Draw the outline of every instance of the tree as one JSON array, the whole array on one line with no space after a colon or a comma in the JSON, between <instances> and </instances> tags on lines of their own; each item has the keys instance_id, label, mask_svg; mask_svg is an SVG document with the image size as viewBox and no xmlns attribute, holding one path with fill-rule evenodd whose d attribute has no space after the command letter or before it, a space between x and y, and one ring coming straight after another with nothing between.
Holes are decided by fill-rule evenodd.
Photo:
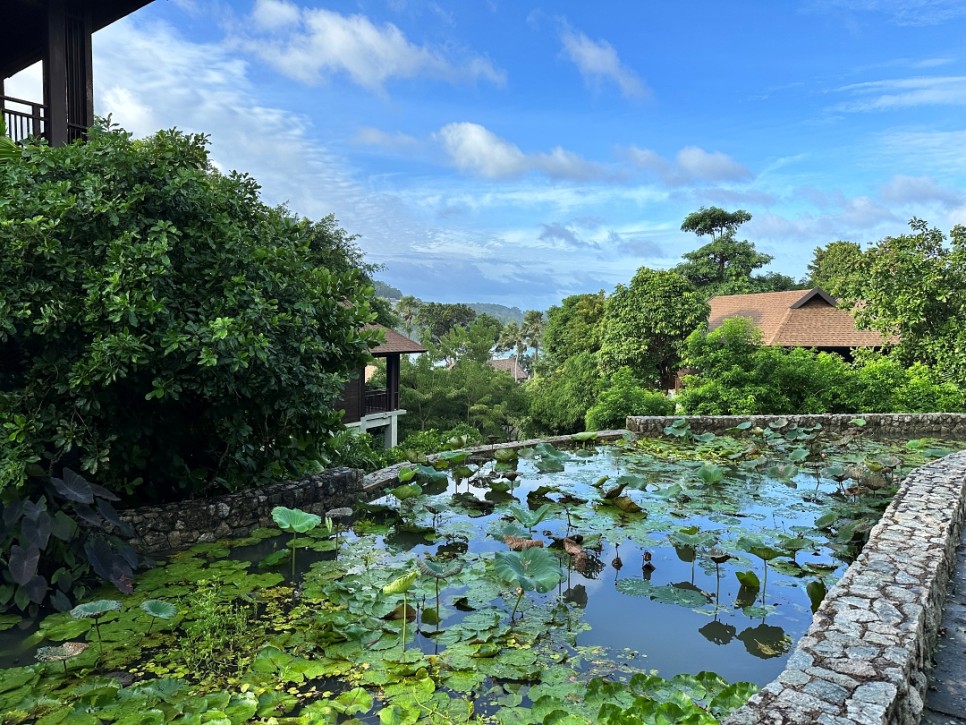
<instances>
[{"instance_id":1,"label":"tree","mask_svg":"<svg viewBox=\"0 0 966 725\"><path fill-rule=\"evenodd\" d=\"M529 414L533 434L572 434L583 430L586 412L596 401L602 381L597 353L582 351L567 358L549 373L536 376L524 383L530 404Z\"/></svg>"},{"instance_id":2,"label":"tree","mask_svg":"<svg viewBox=\"0 0 966 725\"><path fill-rule=\"evenodd\" d=\"M426 302L421 305L415 316L416 324L424 331L424 339L427 335L431 341L438 342L448 332L456 327L468 327L478 314L466 304L457 304Z\"/></svg>"},{"instance_id":3,"label":"tree","mask_svg":"<svg viewBox=\"0 0 966 725\"><path fill-rule=\"evenodd\" d=\"M585 422L587 430L619 429L624 428L627 417L631 415L649 415L668 416L674 412L675 404L662 393L645 390L628 367L622 367L614 374L593 405L587 410Z\"/></svg>"},{"instance_id":4,"label":"tree","mask_svg":"<svg viewBox=\"0 0 966 725\"><path fill-rule=\"evenodd\" d=\"M628 287L619 285L607 300L602 325L600 357L602 370L611 374L623 366L633 370L640 380L655 385L669 387L678 367L683 342L692 331L706 322L709 309L702 296L687 279L674 271L655 271L642 266L636 273Z\"/></svg>"},{"instance_id":5,"label":"tree","mask_svg":"<svg viewBox=\"0 0 966 725\"><path fill-rule=\"evenodd\" d=\"M708 208L702 207L699 211L690 213L684 220L681 226L681 231L692 232L699 236L710 235L713 241L723 236L734 234L739 226L752 218L751 214L741 209L731 212L725 210L718 207L712 207Z\"/></svg>"},{"instance_id":6,"label":"tree","mask_svg":"<svg viewBox=\"0 0 966 725\"><path fill-rule=\"evenodd\" d=\"M814 250L813 259L808 266L808 287L820 287L836 297L855 297L861 284L860 268L864 254L858 244L846 241L836 241Z\"/></svg>"},{"instance_id":7,"label":"tree","mask_svg":"<svg viewBox=\"0 0 966 725\"><path fill-rule=\"evenodd\" d=\"M497 352L513 351L514 355L514 379L518 379L519 366L520 362L528 347L527 333L525 327L514 321L510 321L503 325L498 337L496 344L496 348Z\"/></svg>"},{"instance_id":8,"label":"tree","mask_svg":"<svg viewBox=\"0 0 966 725\"><path fill-rule=\"evenodd\" d=\"M395 311L406 333L407 337L412 337L414 327L422 304L420 300L410 295L406 295L399 298L395 306Z\"/></svg>"},{"instance_id":9,"label":"tree","mask_svg":"<svg viewBox=\"0 0 966 725\"><path fill-rule=\"evenodd\" d=\"M534 363L537 363L539 359L539 351L545 322L544 317L542 312L535 310L529 310L524 313L524 317L522 325L522 330L527 347L534 349Z\"/></svg>"},{"instance_id":10,"label":"tree","mask_svg":"<svg viewBox=\"0 0 966 725\"><path fill-rule=\"evenodd\" d=\"M331 216L315 223L261 203L256 181L240 173L222 174L210 165L205 135L166 131L138 141L118 129L94 128L87 142L63 147L26 146L19 162L0 165L0 416L5 442L0 453L0 487L23 485L34 463L55 474L66 465L120 494L138 488L139 501L162 500L203 493L213 487L241 488L310 470L325 460L325 440L341 426L334 403L349 372L364 365L373 336L362 329L373 317L368 300L372 295L357 247Z\"/></svg>"},{"instance_id":11,"label":"tree","mask_svg":"<svg viewBox=\"0 0 966 725\"><path fill-rule=\"evenodd\" d=\"M553 306L548 310L543 335L545 357L549 358L552 367L559 366L571 357L583 352L596 352L600 347L600 323L604 314L606 296L602 290L594 294L583 294L570 296L564 299L560 306Z\"/></svg>"},{"instance_id":12,"label":"tree","mask_svg":"<svg viewBox=\"0 0 966 725\"><path fill-rule=\"evenodd\" d=\"M758 252L753 243L746 240L740 241L735 238L736 231L741 224L751 219L751 215L743 210L728 212L716 206L689 214L680 228L684 231L691 231L699 236L710 235L712 240L698 249L682 255L685 261L676 266L674 270L685 277L708 297L712 296L789 290L800 286L790 277L772 271L759 276L752 273L771 262L772 256Z\"/></svg>"},{"instance_id":13,"label":"tree","mask_svg":"<svg viewBox=\"0 0 966 725\"><path fill-rule=\"evenodd\" d=\"M476 318L469 327L454 327L441 338L439 348L441 357L451 365L465 359L469 359L482 364L488 364L491 357L491 353L500 332L500 324L494 317L484 314Z\"/></svg>"},{"instance_id":14,"label":"tree","mask_svg":"<svg viewBox=\"0 0 966 725\"><path fill-rule=\"evenodd\" d=\"M856 321L861 326L877 329L884 334L898 336L895 354L906 367L916 362L942 370L948 379L962 385L966 384L966 227L957 226L952 229L948 243L942 232L915 218L909 222L912 233L884 239L864 253L859 265L857 277L862 285L845 298L846 303L864 302L856 310Z\"/></svg>"}]
</instances>

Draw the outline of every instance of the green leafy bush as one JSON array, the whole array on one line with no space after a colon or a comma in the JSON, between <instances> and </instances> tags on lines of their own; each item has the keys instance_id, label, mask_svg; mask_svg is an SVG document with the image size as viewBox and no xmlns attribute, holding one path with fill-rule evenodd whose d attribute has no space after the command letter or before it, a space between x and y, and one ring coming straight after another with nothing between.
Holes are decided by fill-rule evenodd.
<instances>
[{"instance_id":1,"label":"green leafy bush","mask_svg":"<svg viewBox=\"0 0 966 725\"><path fill-rule=\"evenodd\" d=\"M586 430L599 430L624 427L627 415L673 415L675 404L662 393L645 390L634 376L630 368L622 367L614 374L609 385L599 396L596 403L586 412Z\"/></svg>"},{"instance_id":2,"label":"green leafy bush","mask_svg":"<svg viewBox=\"0 0 966 725\"><path fill-rule=\"evenodd\" d=\"M64 464L93 475L110 491L128 493L141 483L140 500L168 500L221 487L235 490L310 469L323 459L328 432L341 426L334 408L345 374L366 362L369 333L359 331L371 318L366 270L352 239L330 217L314 223L260 202L257 182L242 173L219 173L209 161L206 136L167 130L138 141L118 129L93 129L89 142L58 148L27 146L20 161L0 165L0 425L6 442L0 455L0 488L24 485L35 462L48 472Z\"/></svg>"}]
</instances>

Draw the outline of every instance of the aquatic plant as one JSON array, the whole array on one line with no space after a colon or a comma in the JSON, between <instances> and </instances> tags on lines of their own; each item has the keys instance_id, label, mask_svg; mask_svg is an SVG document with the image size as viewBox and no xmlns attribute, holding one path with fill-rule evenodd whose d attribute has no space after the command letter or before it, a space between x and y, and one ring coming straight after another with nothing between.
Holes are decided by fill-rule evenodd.
<instances>
[{"instance_id":1,"label":"aquatic plant","mask_svg":"<svg viewBox=\"0 0 966 725\"><path fill-rule=\"evenodd\" d=\"M511 504L507 507L516 520L523 526L527 528L528 533L532 534L532 529L544 519L550 510L550 504L544 504L535 510L531 510L520 506Z\"/></svg>"},{"instance_id":2,"label":"aquatic plant","mask_svg":"<svg viewBox=\"0 0 966 725\"><path fill-rule=\"evenodd\" d=\"M511 614L511 621L515 616L520 603L526 591L548 592L563 579L559 561L555 555L543 548L533 547L517 551L503 551L496 554L493 561L494 570L503 581L516 587L518 595Z\"/></svg>"},{"instance_id":3,"label":"aquatic plant","mask_svg":"<svg viewBox=\"0 0 966 725\"><path fill-rule=\"evenodd\" d=\"M284 531L292 531L292 539L290 543L292 550L292 576L295 577L295 568L297 544L296 540L299 533L306 533L320 525L321 517L315 514L308 513L299 509L292 509L277 505L272 511L272 517L276 524Z\"/></svg>"},{"instance_id":4,"label":"aquatic plant","mask_svg":"<svg viewBox=\"0 0 966 725\"><path fill-rule=\"evenodd\" d=\"M420 572L417 568L397 578L382 588L382 592L387 595L403 595L402 625L401 630L401 639L402 651L405 652L406 646L406 641L407 621L409 617L409 609L408 605L407 594L418 577Z\"/></svg>"},{"instance_id":5,"label":"aquatic plant","mask_svg":"<svg viewBox=\"0 0 966 725\"><path fill-rule=\"evenodd\" d=\"M439 617L440 603L440 581L457 575L463 570L464 564L462 561L450 562L436 562L429 559L417 559L416 563L419 570L422 574L433 578L435 587L436 611L437 618Z\"/></svg>"},{"instance_id":6,"label":"aquatic plant","mask_svg":"<svg viewBox=\"0 0 966 725\"><path fill-rule=\"evenodd\" d=\"M89 645L84 642L66 642L58 646L47 646L38 648L34 658L41 662L53 662L58 661L62 662L64 674L67 672L67 660L72 658L80 654L87 649Z\"/></svg>"},{"instance_id":7,"label":"aquatic plant","mask_svg":"<svg viewBox=\"0 0 966 725\"><path fill-rule=\"evenodd\" d=\"M155 621L159 619L166 620L173 618L178 612L177 607L171 603L160 600L146 600L139 607L151 617L151 619L147 633L150 633Z\"/></svg>"},{"instance_id":8,"label":"aquatic plant","mask_svg":"<svg viewBox=\"0 0 966 725\"><path fill-rule=\"evenodd\" d=\"M768 570L768 562L777 557L782 555L782 551L766 544L755 538L749 537L741 537L738 541L738 546L743 550L751 553L762 560L764 565L764 574L762 584L762 602L764 605L767 586Z\"/></svg>"},{"instance_id":9,"label":"aquatic plant","mask_svg":"<svg viewBox=\"0 0 966 725\"><path fill-rule=\"evenodd\" d=\"M103 644L101 636L99 620L108 613L119 610L121 605L117 600L96 600L75 606L70 612L71 616L76 619L92 619L94 623L96 632L99 651L99 655L103 655Z\"/></svg>"}]
</instances>

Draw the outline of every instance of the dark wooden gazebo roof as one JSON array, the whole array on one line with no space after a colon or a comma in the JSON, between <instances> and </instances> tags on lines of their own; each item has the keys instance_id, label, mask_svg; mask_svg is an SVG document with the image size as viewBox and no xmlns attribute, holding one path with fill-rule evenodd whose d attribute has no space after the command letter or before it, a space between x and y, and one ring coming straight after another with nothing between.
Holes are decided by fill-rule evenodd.
<instances>
[{"instance_id":1,"label":"dark wooden gazebo roof","mask_svg":"<svg viewBox=\"0 0 966 725\"><path fill-rule=\"evenodd\" d=\"M2 21L0 25L0 77L9 77L43 59L46 51L47 24L51 5L56 4L50 0L6 0L3 4ZM90 14L91 32L95 32L123 17L148 4L152 0L61 0L65 9L80 15Z\"/></svg>"},{"instance_id":2,"label":"dark wooden gazebo roof","mask_svg":"<svg viewBox=\"0 0 966 725\"><path fill-rule=\"evenodd\" d=\"M32 135L44 135L52 145L59 145L84 135L93 121L93 94L91 34L148 4L152 0L4 0L0 9L0 107L4 112L9 134L17 141ZM43 61L44 97L42 102L32 99L17 99L4 96L3 81L39 61Z\"/></svg>"}]
</instances>

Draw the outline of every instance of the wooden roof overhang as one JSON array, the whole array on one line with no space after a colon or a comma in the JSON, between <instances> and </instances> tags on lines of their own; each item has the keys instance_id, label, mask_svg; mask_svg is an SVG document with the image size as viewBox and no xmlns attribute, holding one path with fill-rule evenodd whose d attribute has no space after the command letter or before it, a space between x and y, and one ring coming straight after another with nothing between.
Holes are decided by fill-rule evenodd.
<instances>
[{"instance_id":1,"label":"wooden roof overhang","mask_svg":"<svg viewBox=\"0 0 966 725\"><path fill-rule=\"evenodd\" d=\"M52 6L61 4L66 11L85 16L89 14L91 32L95 32L148 4L152 0L6 0L0 13L0 78L7 78L45 58L47 50L47 36L48 20Z\"/></svg>"}]
</instances>

